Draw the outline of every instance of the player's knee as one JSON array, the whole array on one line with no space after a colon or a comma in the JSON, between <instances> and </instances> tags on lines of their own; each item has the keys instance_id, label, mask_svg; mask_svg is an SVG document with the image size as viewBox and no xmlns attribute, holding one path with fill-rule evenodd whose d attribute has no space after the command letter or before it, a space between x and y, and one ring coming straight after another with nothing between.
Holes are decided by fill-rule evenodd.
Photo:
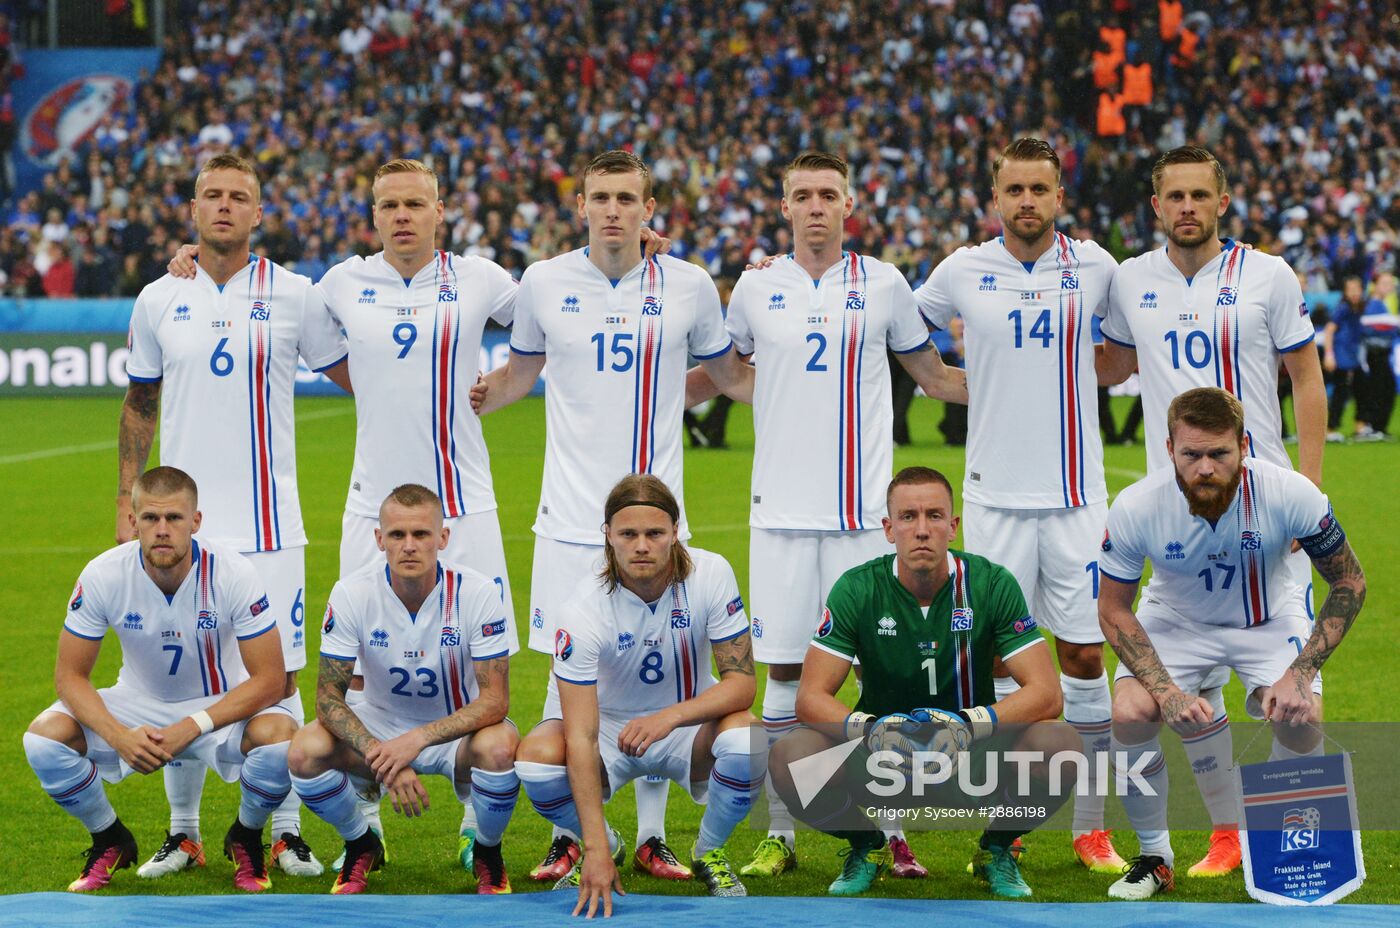
<instances>
[{"instance_id":1,"label":"player's knee","mask_svg":"<svg viewBox=\"0 0 1400 928\"><path fill-rule=\"evenodd\" d=\"M1057 641L1057 650L1060 662L1060 670L1066 675L1077 679L1092 680L1098 679L1104 672L1103 655L1103 645L1098 643L1080 644Z\"/></svg>"},{"instance_id":2,"label":"player's knee","mask_svg":"<svg viewBox=\"0 0 1400 928\"><path fill-rule=\"evenodd\" d=\"M315 721L306 727L299 730L291 740L288 755L288 764L291 775L304 778L318 776L328 768L325 761L329 754L332 744L324 729Z\"/></svg>"},{"instance_id":3,"label":"player's knee","mask_svg":"<svg viewBox=\"0 0 1400 928\"><path fill-rule=\"evenodd\" d=\"M26 731L26 735L33 735L63 744L85 755L86 750L86 742L81 728L73 718L63 713L45 711L32 721Z\"/></svg>"},{"instance_id":4,"label":"player's knee","mask_svg":"<svg viewBox=\"0 0 1400 928\"><path fill-rule=\"evenodd\" d=\"M256 747L291 741L298 729L295 721L282 713L269 713L250 720L245 730L243 740L244 753Z\"/></svg>"},{"instance_id":5,"label":"player's knee","mask_svg":"<svg viewBox=\"0 0 1400 928\"><path fill-rule=\"evenodd\" d=\"M565 745L562 736L547 732L541 733L538 728L520 742L515 752L515 759L526 762L558 766L566 763Z\"/></svg>"},{"instance_id":6,"label":"player's knee","mask_svg":"<svg viewBox=\"0 0 1400 928\"><path fill-rule=\"evenodd\" d=\"M474 767L493 772L507 771L513 768L521 742L513 727L505 724L491 727L489 738L480 738L481 733L472 739L471 749Z\"/></svg>"}]
</instances>

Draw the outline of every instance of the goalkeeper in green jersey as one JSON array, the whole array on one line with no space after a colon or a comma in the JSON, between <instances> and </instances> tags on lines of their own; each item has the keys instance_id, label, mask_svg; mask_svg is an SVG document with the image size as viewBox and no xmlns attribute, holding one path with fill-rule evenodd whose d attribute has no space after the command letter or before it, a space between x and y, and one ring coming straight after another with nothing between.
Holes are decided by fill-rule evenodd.
<instances>
[{"instance_id":1,"label":"goalkeeper in green jersey","mask_svg":"<svg viewBox=\"0 0 1400 928\"><path fill-rule=\"evenodd\" d=\"M829 889L838 896L866 891L889 861L874 810L899 807L907 825L932 824L931 807L961 807L988 822L971 867L999 896L1015 898L1033 894L1020 875L1013 842L1055 812L1073 789L1075 768L1068 765L1059 796L1050 796L1046 762L1031 763L1018 793L1018 766L1010 756L993 771L985 751L1040 751L1042 757L1083 761L1081 740L1072 728L1055 720L1063 705L1055 666L1012 574L985 558L949 549L958 527L949 480L936 470L912 466L899 472L889 486L884 531L897 551L846 571L834 584L804 662L796 706L801 727L773 746L769 764L775 786L793 811L810 826L850 841L841 874ZM810 783L817 769L828 771L812 755L854 741L849 760L825 783ZM1021 688L998 703L993 689L992 664L998 656ZM856 661L860 663L861 694L853 710L835 697ZM957 763L967 764L970 784L987 784L996 772L998 789L983 797L958 789Z\"/></svg>"}]
</instances>

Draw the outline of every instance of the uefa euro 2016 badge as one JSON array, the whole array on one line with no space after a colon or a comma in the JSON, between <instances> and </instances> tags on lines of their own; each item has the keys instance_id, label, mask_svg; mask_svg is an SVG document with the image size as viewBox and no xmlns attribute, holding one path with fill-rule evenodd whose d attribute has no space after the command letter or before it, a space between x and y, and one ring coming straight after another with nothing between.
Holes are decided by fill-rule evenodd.
<instances>
[{"instance_id":1,"label":"uefa euro 2016 badge","mask_svg":"<svg viewBox=\"0 0 1400 928\"><path fill-rule=\"evenodd\" d=\"M1365 877L1350 755L1343 753L1321 756L1311 756L1239 766L1236 777L1241 793L1241 850L1247 893L1258 901L1281 905L1323 905L1339 901L1363 884Z\"/></svg>"}]
</instances>

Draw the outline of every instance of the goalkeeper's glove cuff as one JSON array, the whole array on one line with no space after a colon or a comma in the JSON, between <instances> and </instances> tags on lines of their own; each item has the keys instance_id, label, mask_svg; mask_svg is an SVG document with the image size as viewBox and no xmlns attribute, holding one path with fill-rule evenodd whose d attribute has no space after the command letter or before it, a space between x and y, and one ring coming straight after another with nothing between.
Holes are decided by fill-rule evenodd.
<instances>
[{"instance_id":1,"label":"goalkeeper's glove cuff","mask_svg":"<svg viewBox=\"0 0 1400 928\"><path fill-rule=\"evenodd\" d=\"M876 721L876 717L868 713L860 712L851 712L845 719L845 735L848 740L857 738L864 739Z\"/></svg>"},{"instance_id":2,"label":"goalkeeper's glove cuff","mask_svg":"<svg viewBox=\"0 0 1400 928\"><path fill-rule=\"evenodd\" d=\"M958 710L956 714L962 719L971 731L973 742L982 740L995 732L998 724L997 716L994 709L989 706L975 706L970 708Z\"/></svg>"}]
</instances>

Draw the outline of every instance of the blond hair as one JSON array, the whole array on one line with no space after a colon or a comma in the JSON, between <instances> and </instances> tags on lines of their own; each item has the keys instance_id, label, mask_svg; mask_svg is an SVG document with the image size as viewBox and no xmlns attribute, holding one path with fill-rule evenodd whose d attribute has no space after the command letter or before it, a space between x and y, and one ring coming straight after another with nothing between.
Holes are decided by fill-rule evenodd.
<instances>
[{"instance_id":1,"label":"blond hair","mask_svg":"<svg viewBox=\"0 0 1400 928\"><path fill-rule=\"evenodd\" d=\"M397 174L418 174L426 176L431 180L434 199L438 196L439 185L437 176L433 170L423 162L416 159L399 158L388 161L377 169L371 188L372 192L381 179L387 176Z\"/></svg>"}]
</instances>

